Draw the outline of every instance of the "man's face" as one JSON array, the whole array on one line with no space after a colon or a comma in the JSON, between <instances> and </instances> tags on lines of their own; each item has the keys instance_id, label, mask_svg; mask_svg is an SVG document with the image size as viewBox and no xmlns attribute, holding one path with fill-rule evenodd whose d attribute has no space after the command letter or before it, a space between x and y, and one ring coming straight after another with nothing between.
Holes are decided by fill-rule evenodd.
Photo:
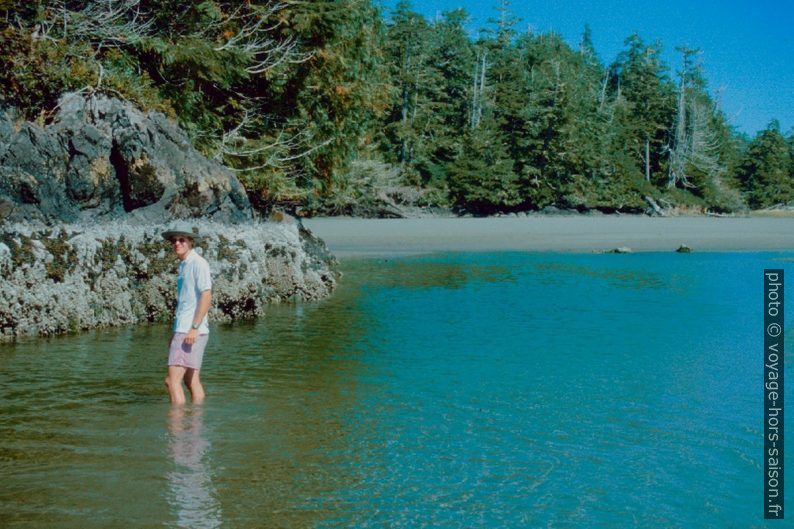
<instances>
[{"instance_id":1,"label":"man's face","mask_svg":"<svg viewBox=\"0 0 794 529\"><path fill-rule=\"evenodd\" d=\"M184 259L192 248L193 246L193 240L188 237L183 237L173 237L171 241L175 252L180 259Z\"/></svg>"}]
</instances>

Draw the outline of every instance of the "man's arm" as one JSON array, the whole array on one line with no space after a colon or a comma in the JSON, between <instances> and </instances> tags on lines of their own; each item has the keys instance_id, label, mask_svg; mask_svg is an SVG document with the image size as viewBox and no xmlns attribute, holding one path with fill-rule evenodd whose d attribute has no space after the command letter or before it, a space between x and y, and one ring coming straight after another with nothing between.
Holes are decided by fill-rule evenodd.
<instances>
[{"instance_id":1,"label":"man's arm","mask_svg":"<svg viewBox=\"0 0 794 529\"><path fill-rule=\"evenodd\" d=\"M209 310L211 303L211 290L203 290L197 305L196 311L194 315L193 322L194 326L200 325ZM192 327L185 338L184 343L191 345L194 343L199 331Z\"/></svg>"}]
</instances>

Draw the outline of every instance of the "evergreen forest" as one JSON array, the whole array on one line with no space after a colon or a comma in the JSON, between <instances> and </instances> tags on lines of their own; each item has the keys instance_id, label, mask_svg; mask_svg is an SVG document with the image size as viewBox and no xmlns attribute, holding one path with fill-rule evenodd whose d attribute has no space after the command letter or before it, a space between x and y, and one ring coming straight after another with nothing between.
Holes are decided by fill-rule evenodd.
<instances>
[{"instance_id":1,"label":"evergreen forest","mask_svg":"<svg viewBox=\"0 0 794 529\"><path fill-rule=\"evenodd\" d=\"M362 214L362 205L383 200L448 208L477 215L557 208L628 212L675 207L700 212L725 213L773 207L794 202L794 131L783 131L775 120L752 138L737 132L722 113L703 75L707 59L696 49L679 47L681 68L674 72L661 58L662 44L629 34L619 56L602 61L594 47L589 27L583 28L579 44L572 46L555 33L521 33L507 0L494 0L493 19L473 38L463 9L426 19L404 0L385 13L371 0L93 0L0 0L0 105L15 107L26 119L46 124L54 120L62 93L105 94L132 102L141 109L162 112L178 122L198 150L231 168L245 186L254 205L264 211L279 205L312 214Z\"/></svg>"}]
</instances>

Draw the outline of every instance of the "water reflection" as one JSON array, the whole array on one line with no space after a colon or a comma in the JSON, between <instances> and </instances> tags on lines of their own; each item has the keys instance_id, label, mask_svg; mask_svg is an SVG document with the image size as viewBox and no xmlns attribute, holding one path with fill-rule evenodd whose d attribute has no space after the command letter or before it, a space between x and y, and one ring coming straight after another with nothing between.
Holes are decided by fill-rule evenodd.
<instances>
[{"instance_id":1,"label":"water reflection","mask_svg":"<svg viewBox=\"0 0 794 529\"><path fill-rule=\"evenodd\" d=\"M220 527L222 519L220 505L216 499L208 461L210 444L203 432L203 406L171 406L169 416L169 446L172 468L167 474L169 489L169 502L176 517L177 527L202 528L213 528Z\"/></svg>"},{"instance_id":2,"label":"water reflection","mask_svg":"<svg viewBox=\"0 0 794 529\"><path fill-rule=\"evenodd\" d=\"M618 527L625 524L625 501L632 504L632 524L639 527L752 526L759 513L743 499L759 493L754 440L758 438L752 345L762 315L744 309L757 294L752 280L769 261L753 255L565 255L485 254L345 262L345 277L332 297L317 304L273 305L259 321L216 327L213 350L205 359L208 403L168 410L162 387L162 344L170 328L153 326L17 344L0 349L0 526L12 528L121 527L133 520L136 527L332 528L341 527ZM704 494L711 499L708 510L701 508Z\"/></svg>"},{"instance_id":3,"label":"water reflection","mask_svg":"<svg viewBox=\"0 0 794 529\"><path fill-rule=\"evenodd\" d=\"M560 281L563 274L580 281L584 278L589 278L607 281L612 287L639 289L662 289L674 287L673 281L675 277L667 276L667 284L664 280L662 275L638 268L621 267L617 268L604 268L606 261L593 261L587 265L550 261L538 263L534 265L535 270L542 274L549 274L548 278L551 282Z\"/></svg>"},{"instance_id":4,"label":"water reflection","mask_svg":"<svg viewBox=\"0 0 794 529\"><path fill-rule=\"evenodd\" d=\"M349 418L360 405L358 399L362 390L357 384L362 365L359 358L365 353L365 338L372 323L357 301L361 285L347 283L321 304L279 305L268 307L266 318L254 323L222 328L223 342L234 344L234 354L221 354L208 358L210 386L211 438L216 449L210 464L220 472L215 484L225 520L234 520L235 527L320 527L323 521L343 516L351 506L339 498L361 480L359 468L350 461L361 453L359 423ZM378 464L368 457L369 464Z\"/></svg>"},{"instance_id":5,"label":"water reflection","mask_svg":"<svg viewBox=\"0 0 794 529\"><path fill-rule=\"evenodd\" d=\"M514 282L515 278L510 268L505 266L470 262L465 257L457 259L453 256L449 256L442 262L435 262L438 257L428 256L405 259L356 260L352 259L345 261L346 281L355 281L360 277L367 277L366 288L378 287L383 288L418 289L440 288L451 289L460 289L473 282L494 283Z\"/></svg>"}]
</instances>

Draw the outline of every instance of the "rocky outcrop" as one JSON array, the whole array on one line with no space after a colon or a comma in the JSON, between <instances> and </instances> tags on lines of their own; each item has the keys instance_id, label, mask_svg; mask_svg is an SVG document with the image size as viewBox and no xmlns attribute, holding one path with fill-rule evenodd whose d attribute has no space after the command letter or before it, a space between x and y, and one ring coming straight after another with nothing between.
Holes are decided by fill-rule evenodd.
<instances>
[{"instance_id":1,"label":"rocky outcrop","mask_svg":"<svg viewBox=\"0 0 794 529\"><path fill-rule=\"evenodd\" d=\"M252 219L254 214L243 187L228 168L203 156L191 146L185 132L159 112L142 112L129 103L101 95L66 94L62 97L53 123L46 126L20 120L13 109L0 109L0 222L38 221L47 223L101 221L123 218L138 222L164 222L173 218L205 217L224 222L239 222Z\"/></svg>"},{"instance_id":2,"label":"rocky outcrop","mask_svg":"<svg viewBox=\"0 0 794 529\"><path fill-rule=\"evenodd\" d=\"M160 235L167 227L161 224L130 225L123 222L113 222L95 226L68 224L48 229L33 228L28 224L7 225L0 235L0 342L24 336L45 336L94 328L138 323L171 321L175 307L177 260L170 246ZM198 249L209 262L213 275L213 305L209 316L212 321L230 321L262 315L266 304L288 300L313 301L329 295L335 286L334 260L322 243L288 216L281 222L230 224L192 220L204 237Z\"/></svg>"},{"instance_id":3,"label":"rocky outcrop","mask_svg":"<svg viewBox=\"0 0 794 529\"><path fill-rule=\"evenodd\" d=\"M174 315L178 261L171 247L160 235L172 219L190 219L204 237L199 250L209 260L214 278L211 320L229 321L261 315L267 304L286 300L313 301L329 295L335 286L334 260L323 243L286 214L271 222L259 222L239 181L228 168L199 154L190 144L185 133L160 113L140 111L129 103L103 96L67 94L61 98L54 121L47 126L21 120L12 108L0 108L0 342L27 336L45 336L94 328L146 322L168 322Z\"/></svg>"}]
</instances>

